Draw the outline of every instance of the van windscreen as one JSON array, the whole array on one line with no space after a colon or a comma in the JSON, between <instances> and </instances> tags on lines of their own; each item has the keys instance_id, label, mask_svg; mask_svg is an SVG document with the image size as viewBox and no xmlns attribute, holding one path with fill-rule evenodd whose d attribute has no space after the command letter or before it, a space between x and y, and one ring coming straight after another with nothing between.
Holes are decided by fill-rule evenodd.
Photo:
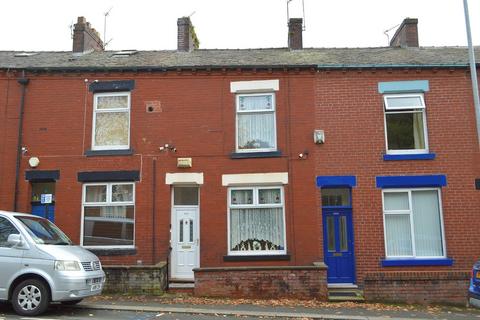
<instances>
[{"instance_id":1,"label":"van windscreen","mask_svg":"<svg viewBox=\"0 0 480 320\"><path fill-rule=\"evenodd\" d=\"M45 219L33 216L32 217L26 216L15 216L15 218L19 220L23 224L30 235L37 244L64 245L71 245L72 243L70 239L57 227L52 223Z\"/></svg>"}]
</instances>

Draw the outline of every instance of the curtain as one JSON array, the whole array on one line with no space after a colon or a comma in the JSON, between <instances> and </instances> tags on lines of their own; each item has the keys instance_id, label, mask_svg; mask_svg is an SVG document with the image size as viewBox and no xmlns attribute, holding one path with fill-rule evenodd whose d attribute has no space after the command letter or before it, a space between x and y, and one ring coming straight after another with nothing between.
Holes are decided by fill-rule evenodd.
<instances>
[{"instance_id":1,"label":"curtain","mask_svg":"<svg viewBox=\"0 0 480 320\"><path fill-rule=\"evenodd\" d=\"M260 189L259 192L259 200L258 200L260 204L270 204L281 203L281 198L280 189Z\"/></svg>"},{"instance_id":2,"label":"curtain","mask_svg":"<svg viewBox=\"0 0 480 320\"><path fill-rule=\"evenodd\" d=\"M249 189L247 190L232 190L231 193L231 203L234 204L253 204L253 190Z\"/></svg>"},{"instance_id":3,"label":"curtain","mask_svg":"<svg viewBox=\"0 0 480 320\"><path fill-rule=\"evenodd\" d=\"M124 108L128 108L128 96L106 96L102 97L98 97L97 101L97 105L96 108L99 109L103 109Z\"/></svg>"},{"instance_id":4,"label":"curtain","mask_svg":"<svg viewBox=\"0 0 480 320\"><path fill-rule=\"evenodd\" d=\"M274 148L275 143L274 138L275 135L274 130L275 116L273 112L269 113L260 113L242 114L238 114L238 149L243 149Z\"/></svg>"},{"instance_id":5,"label":"curtain","mask_svg":"<svg viewBox=\"0 0 480 320\"><path fill-rule=\"evenodd\" d=\"M425 149L425 139L424 135L423 116L424 116L423 112L418 112L413 114L413 127L414 145L415 149Z\"/></svg>"},{"instance_id":6,"label":"curtain","mask_svg":"<svg viewBox=\"0 0 480 320\"><path fill-rule=\"evenodd\" d=\"M133 201L133 185L129 184L125 184L127 185L112 185L112 202L122 202Z\"/></svg>"},{"instance_id":7,"label":"curtain","mask_svg":"<svg viewBox=\"0 0 480 320\"><path fill-rule=\"evenodd\" d=\"M106 202L106 193L107 187L104 185L99 185L97 186L86 186L86 202Z\"/></svg>"},{"instance_id":8,"label":"curtain","mask_svg":"<svg viewBox=\"0 0 480 320\"><path fill-rule=\"evenodd\" d=\"M104 113L96 113L95 132L95 145L98 146L123 145L128 145L129 116L129 112L108 112Z\"/></svg>"},{"instance_id":9,"label":"curtain","mask_svg":"<svg viewBox=\"0 0 480 320\"><path fill-rule=\"evenodd\" d=\"M262 96L241 96L239 99L239 110L243 111L244 110L264 110L273 109L272 106L272 96L270 95L264 95Z\"/></svg>"},{"instance_id":10,"label":"curtain","mask_svg":"<svg viewBox=\"0 0 480 320\"><path fill-rule=\"evenodd\" d=\"M254 208L252 209L231 209L230 224L231 250L238 251L269 250L283 250L285 246L284 243L284 232L282 208Z\"/></svg>"},{"instance_id":11,"label":"curtain","mask_svg":"<svg viewBox=\"0 0 480 320\"><path fill-rule=\"evenodd\" d=\"M409 203L408 192L385 192L384 195L384 209L387 210L409 210Z\"/></svg>"},{"instance_id":12,"label":"curtain","mask_svg":"<svg viewBox=\"0 0 480 320\"><path fill-rule=\"evenodd\" d=\"M411 232L410 219L409 214L385 214L385 222L387 249L387 256L412 256L413 254L411 236Z\"/></svg>"},{"instance_id":13,"label":"curtain","mask_svg":"<svg viewBox=\"0 0 480 320\"><path fill-rule=\"evenodd\" d=\"M437 190L430 190L426 191L416 191L412 192L412 197L413 215L416 252L416 256L443 256L442 234L439 207L438 194Z\"/></svg>"}]
</instances>

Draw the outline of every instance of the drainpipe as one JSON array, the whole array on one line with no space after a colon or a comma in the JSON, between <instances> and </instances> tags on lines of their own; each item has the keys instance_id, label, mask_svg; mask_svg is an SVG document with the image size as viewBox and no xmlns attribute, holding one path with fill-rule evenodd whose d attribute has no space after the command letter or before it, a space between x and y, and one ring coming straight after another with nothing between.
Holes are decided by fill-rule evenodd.
<instances>
[{"instance_id":1,"label":"drainpipe","mask_svg":"<svg viewBox=\"0 0 480 320\"><path fill-rule=\"evenodd\" d=\"M25 77L25 71L22 71L22 77L16 81L22 86L21 93L21 98L19 116L18 128L17 151L16 167L15 178L15 187L14 198L13 211L17 211L17 202L19 190L19 183L20 163L22 155L22 147L23 125L23 120L25 103L26 87L29 83L29 79Z\"/></svg>"},{"instance_id":2,"label":"drainpipe","mask_svg":"<svg viewBox=\"0 0 480 320\"><path fill-rule=\"evenodd\" d=\"M478 84L477 77L475 56L474 55L474 49L472 43L468 6L467 0L462 1L464 5L465 21L466 28L469 53L469 58L470 70L474 102L476 118L477 131L477 135L479 142L480 146L480 105Z\"/></svg>"},{"instance_id":3,"label":"drainpipe","mask_svg":"<svg viewBox=\"0 0 480 320\"><path fill-rule=\"evenodd\" d=\"M153 159L152 164L153 168L152 169L152 174L153 178L152 185L152 258L154 266L156 263L156 159Z\"/></svg>"}]
</instances>

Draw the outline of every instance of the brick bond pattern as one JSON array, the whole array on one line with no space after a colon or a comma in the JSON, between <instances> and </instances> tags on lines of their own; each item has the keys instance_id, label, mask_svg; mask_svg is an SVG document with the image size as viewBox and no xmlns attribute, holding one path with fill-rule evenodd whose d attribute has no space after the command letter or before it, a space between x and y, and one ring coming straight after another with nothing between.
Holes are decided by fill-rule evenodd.
<instances>
[{"instance_id":1,"label":"brick bond pattern","mask_svg":"<svg viewBox=\"0 0 480 320\"><path fill-rule=\"evenodd\" d=\"M366 275L364 289L365 298L370 301L374 300L379 301L395 302L402 301L408 303L416 303L425 304L436 303L465 305L467 299L467 292L470 274L468 272L456 271L439 271L425 272L419 271L417 272L390 272L370 273Z\"/></svg>"},{"instance_id":2,"label":"brick bond pattern","mask_svg":"<svg viewBox=\"0 0 480 320\"><path fill-rule=\"evenodd\" d=\"M195 270L195 285L194 294L200 296L219 297L250 298L299 298L303 299L308 298L313 298L323 300L327 299L327 288L326 267L308 267L260 267L254 268L250 267L238 268L202 268Z\"/></svg>"}]
</instances>

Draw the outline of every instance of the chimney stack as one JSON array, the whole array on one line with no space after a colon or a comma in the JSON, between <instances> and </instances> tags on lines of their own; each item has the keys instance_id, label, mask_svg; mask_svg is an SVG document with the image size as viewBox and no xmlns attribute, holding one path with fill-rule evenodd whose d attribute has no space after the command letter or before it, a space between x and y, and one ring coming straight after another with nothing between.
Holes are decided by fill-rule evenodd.
<instances>
[{"instance_id":1,"label":"chimney stack","mask_svg":"<svg viewBox=\"0 0 480 320\"><path fill-rule=\"evenodd\" d=\"M390 47L403 47L401 48L410 47L419 47L418 34L418 29L417 25L419 20L415 18L405 18L395 33L390 43Z\"/></svg>"},{"instance_id":2,"label":"chimney stack","mask_svg":"<svg viewBox=\"0 0 480 320\"><path fill-rule=\"evenodd\" d=\"M195 49L199 49L199 41L196 35L194 27L191 22L190 17L182 17L177 20L178 31L177 38L177 50L181 52L190 52Z\"/></svg>"},{"instance_id":3,"label":"chimney stack","mask_svg":"<svg viewBox=\"0 0 480 320\"><path fill-rule=\"evenodd\" d=\"M73 53L81 53L86 52L91 50L98 51L104 51L104 45L101 39L99 33L95 29L91 27L90 23L86 21L85 17L78 17L77 23L74 25L73 38Z\"/></svg>"},{"instance_id":4,"label":"chimney stack","mask_svg":"<svg viewBox=\"0 0 480 320\"><path fill-rule=\"evenodd\" d=\"M288 28L288 46L290 50L299 50L303 49L303 42L302 38L303 28L303 19L301 18L291 18L289 19Z\"/></svg>"}]
</instances>

